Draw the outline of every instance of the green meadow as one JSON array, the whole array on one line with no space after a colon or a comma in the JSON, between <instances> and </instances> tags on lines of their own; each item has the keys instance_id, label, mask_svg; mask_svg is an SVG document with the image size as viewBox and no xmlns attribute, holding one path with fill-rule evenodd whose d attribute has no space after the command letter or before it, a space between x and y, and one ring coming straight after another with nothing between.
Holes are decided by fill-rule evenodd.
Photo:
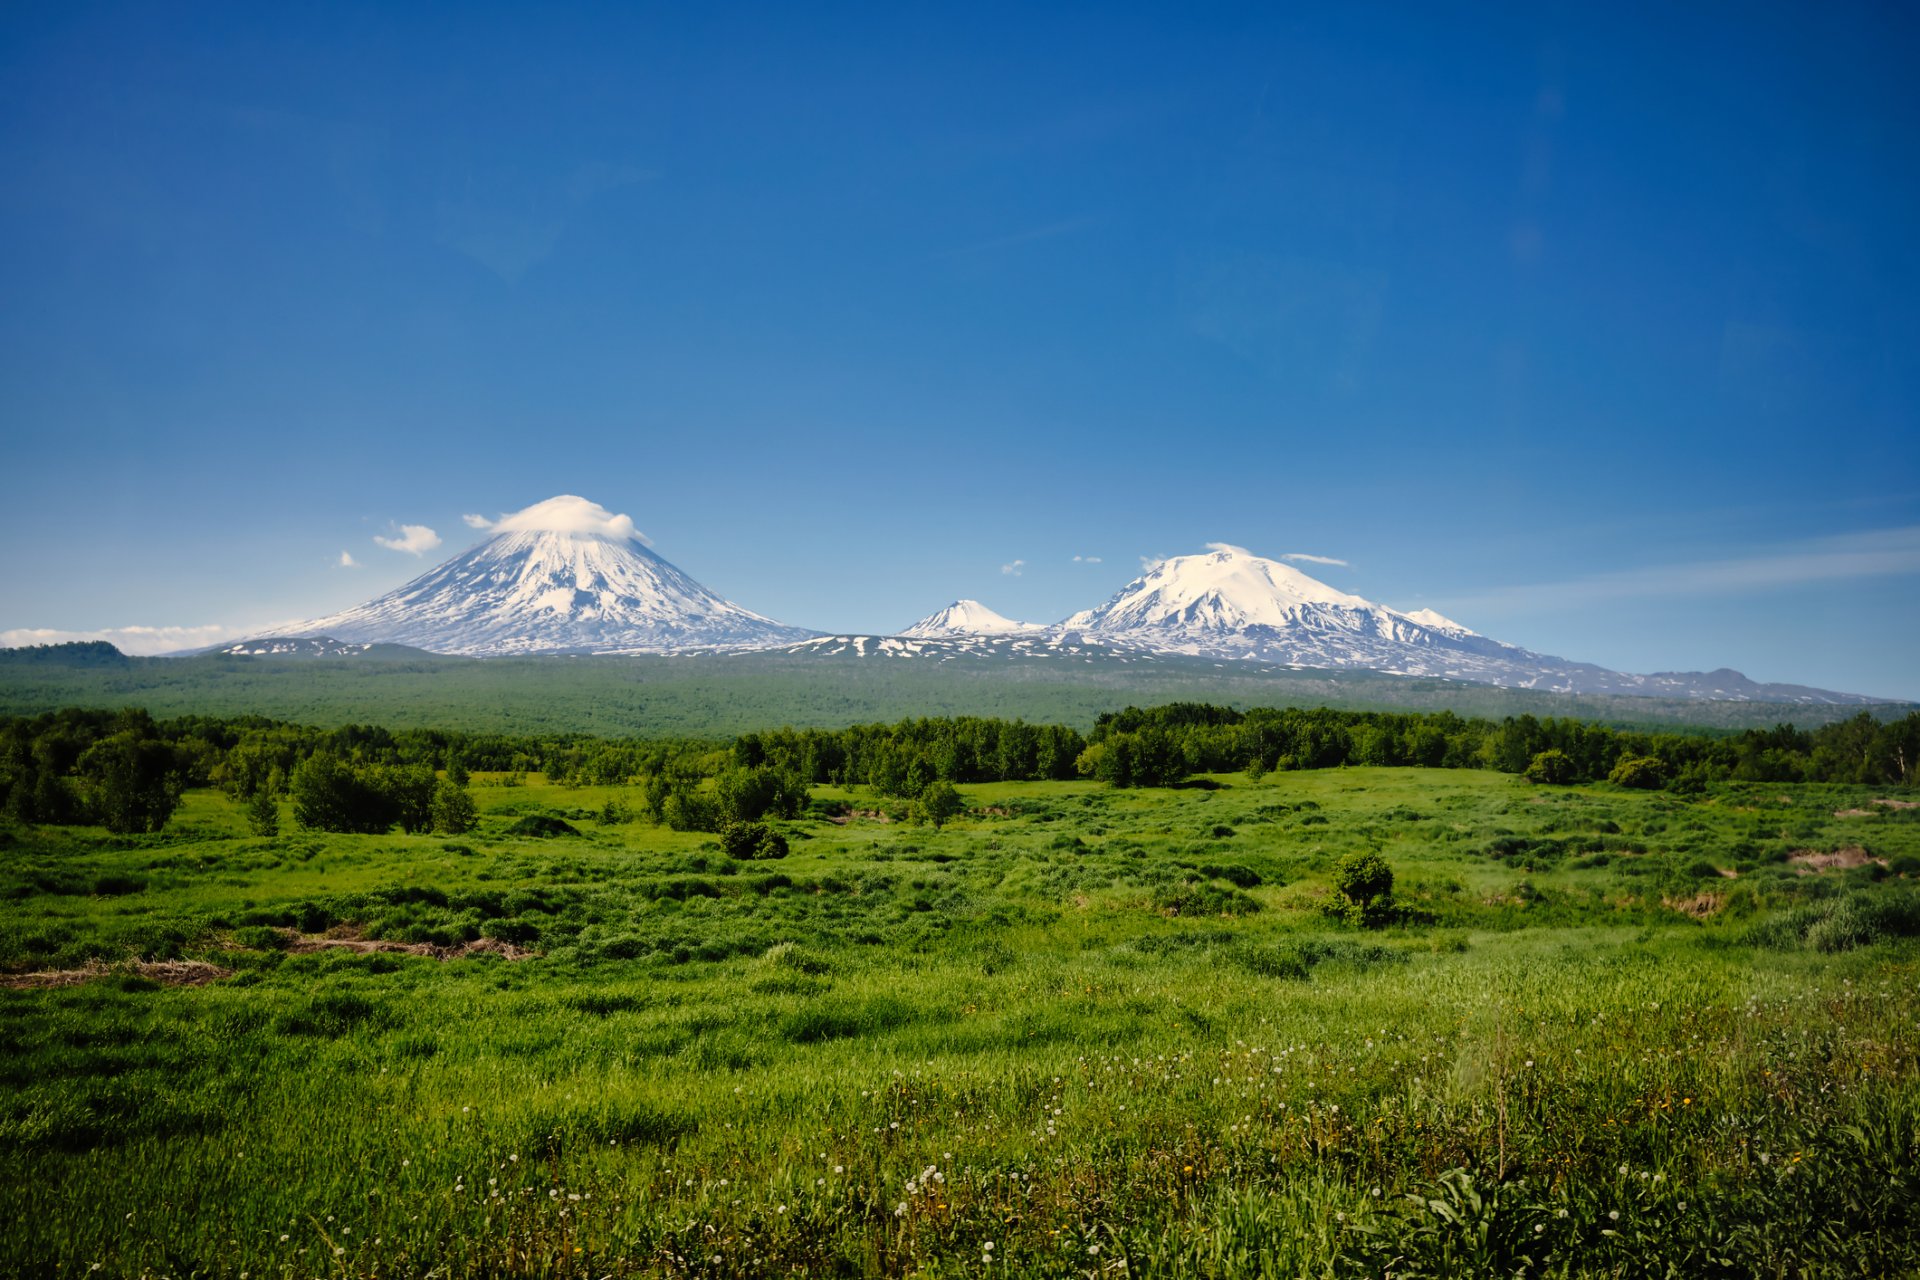
<instances>
[{"instance_id":1,"label":"green meadow","mask_svg":"<svg viewBox=\"0 0 1920 1280\"><path fill-rule=\"evenodd\" d=\"M813 787L815 817L773 823L791 849L782 860L734 861L712 836L631 820L636 790L475 773L479 824L461 836L320 834L252 835L242 803L215 789L192 789L161 833L1 825L0 1044L0 1273L24 1276L1265 1276L1332 1275L1877 1276L1920 1272L1920 815L1910 789L1721 782L1693 795L1542 785L1477 770L1347 768L1199 778L1177 789L1044 781L961 786L964 812L939 829L898 820L865 788ZM1369 851L1392 867L1394 908L1368 929L1329 913L1340 859Z\"/></svg>"}]
</instances>

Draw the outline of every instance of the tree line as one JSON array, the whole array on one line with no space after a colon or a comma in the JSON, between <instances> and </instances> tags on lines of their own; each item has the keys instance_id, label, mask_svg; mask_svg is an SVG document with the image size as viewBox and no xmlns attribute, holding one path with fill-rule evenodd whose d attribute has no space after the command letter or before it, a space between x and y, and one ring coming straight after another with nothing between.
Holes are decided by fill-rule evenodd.
<instances>
[{"instance_id":1,"label":"tree line","mask_svg":"<svg viewBox=\"0 0 1920 1280\"><path fill-rule=\"evenodd\" d=\"M1920 712L1883 723L1867 713L1810 731L1787 725L1735 733L1631 730L1565 718L1468 719L1449 712L1374 712L1292 708L1239 710L1200 702L1106 712L1084 737L1072 727L973 717L931 717L830 729L777 729L744 734L730 742L397 730L363 724L321 729L255 717L154 719L144 711L69 710L0 719L0 813L20 823L100 824L115 832L159 831L189 788L218 786L246 804L257 831L276 825L279 799L290 799L295 822L322 830L460 832L474 821L466 784L471 772L489 772L508 785L534 771L559 785L630 786L640 814L678 829L720 831L728 824L795 817L806 809L813 785L865 786L938 823L957 809L956 783L1090 778L1121 787L1171 785L1199 773L1276 771L1366 765L1496 769L1552 784L1610 779L1623 786L1692 789L1720 780L1912 785L1920 768Z\"/></svg>"}]
</instances>

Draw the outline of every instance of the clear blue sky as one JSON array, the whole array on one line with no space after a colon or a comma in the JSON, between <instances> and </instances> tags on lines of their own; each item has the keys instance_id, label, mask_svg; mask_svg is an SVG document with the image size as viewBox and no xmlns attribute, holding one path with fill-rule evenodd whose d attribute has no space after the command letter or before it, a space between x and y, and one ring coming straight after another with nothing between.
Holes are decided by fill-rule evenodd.
<instances>
[{"instance_id":1,"label":"clear blue sky","mask_svg":"<svg viewBox=\"0 0 1920 1280\"><path fill-rule=\"evenodd\" d=\"M1327 581L1398 608L1432 606L1503 640L1628 671L1736 666L1754 677L1920 698L1920 91L1913 10L1899 5L1404 6L856 6L90 5L62 1L0 12L0 472L0 631L177 628L132 649L328 612L392 587L475 537L460 521L573 491L633 517L664 555L748 608L816 628L890 630L963 594L1014 616L1048 621L1103 599L1154 557L1217 541L1339 558ZM374 543L410 523L444 540L421 558Z\"/></svg>"}]
</instances>

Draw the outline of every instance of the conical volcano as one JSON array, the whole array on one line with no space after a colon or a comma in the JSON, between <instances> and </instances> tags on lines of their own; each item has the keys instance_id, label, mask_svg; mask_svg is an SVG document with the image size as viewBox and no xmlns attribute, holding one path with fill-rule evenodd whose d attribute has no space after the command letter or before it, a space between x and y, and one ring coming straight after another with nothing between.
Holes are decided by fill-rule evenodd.
<instances>
[{"instance_id":1,"label":"conical volcano","mask_svg":"<svg viewBox=\"0 0 1920 1280\"><path fill-rule=\"evenodd\" d=\"M817 633L776 622L721 597L645 546L631 520L578 496L562 495L499 519L487 540L387 594L344 612L306 622L285 634L330 637L341 641L399 643L440 653L485 656L546 653L662 653L766 648L809 638Z\"/></svg>"}]
</instances>

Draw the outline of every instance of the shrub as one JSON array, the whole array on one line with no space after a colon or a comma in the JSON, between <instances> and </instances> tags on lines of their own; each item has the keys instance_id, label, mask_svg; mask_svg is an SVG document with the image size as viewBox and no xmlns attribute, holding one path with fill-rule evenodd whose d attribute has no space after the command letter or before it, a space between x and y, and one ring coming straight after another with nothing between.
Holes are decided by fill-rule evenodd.
<instances>
[{"instance_id":1,"label":"shrub","mask_svg":"<svg viewBox=\"0 0 1920 1280\"><path fill-rule=\"evenodd\" d=\"M1572 758L1558 748L1550 748L1535 755L1524 771L1524 777L1530 782L1552 785L1569 785L1578 780L1578 770Z\"/></svg>"},{"instance_id":2,"label":"shrub","mask_svg":"<svg viewBox=\"0 0 1920 1280\"><path fill-rule=\"evenodd\" d=\"M1654 790L1664 787L1668 782L1667 768L1664 762L1656 757L1646 756L1642 757L1622 757L1609 774L1609 781L1624 788Z\"/></svg>"},{"instance_id":3,"label":"shrub","mask_svg":"<svg viewBox=\"0 0 1920 1280\"><path fill-rule=\"evenodd\" d=\"M786 839L765 824L756 822L729 822L719 832L722 847L728 856L740 860L759 860L784 858L790 852Z\"/></svg>"}]
</instances>

